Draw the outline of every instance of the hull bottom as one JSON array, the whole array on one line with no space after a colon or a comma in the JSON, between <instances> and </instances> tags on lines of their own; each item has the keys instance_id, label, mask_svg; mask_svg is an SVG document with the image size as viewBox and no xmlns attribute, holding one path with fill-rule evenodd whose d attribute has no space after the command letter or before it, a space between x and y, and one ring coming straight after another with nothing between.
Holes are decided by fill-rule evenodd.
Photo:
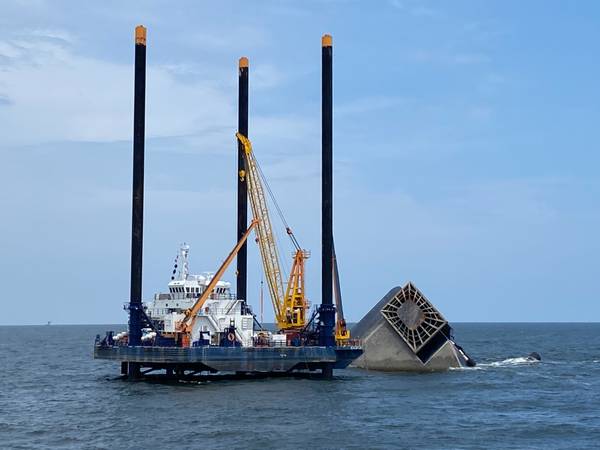
<instances>
[{"instance_id":1,"label":"hull bottom","mask_svg":"<svg viewBox=\"0 0 600 450\"><path fill-rule=\"evenodd\" d=\"M124 371L127 365L133 363L141 369L158 370L166 370L168 374L173 372L182 374L188 371L196 372L249 374L290 373L299 371L314 370L343 369L362 354L362 347L327 347L315 346L293 347L194 347L190 348L172 347L153 347L103 346L95 345L94 350L94 358L121 362Z\"/></svg>"}]
</instances>

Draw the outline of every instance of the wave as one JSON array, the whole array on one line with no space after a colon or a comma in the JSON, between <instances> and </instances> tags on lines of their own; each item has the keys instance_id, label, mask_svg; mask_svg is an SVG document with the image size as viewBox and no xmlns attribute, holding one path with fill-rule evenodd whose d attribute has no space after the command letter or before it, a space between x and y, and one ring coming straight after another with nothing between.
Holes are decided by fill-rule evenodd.
<instances>
[{"instance_id":1,"label":"wave","mask_svg":"<svg viewBox=\"0 0 600 450\"><path fill-rule=\"evenodd\" d=\"M485 367L505 367L523 365L530 365L539 363L541 361L528 356L526 357L520 357L510 358L500 361L478 364L478 366Z\"/></svg>"},{"instance_id":2,"label":"wave","mask_svg":"<svg viewBox=\"0 0 600 450\"><path fill-rule=\"evenodd\" d=\"M525 356L521 357L508 358L501 361L497 361L488 363L479 363L473 367L451 367L450 370L483 370L487 368L508 367L527 365L531 365L536 364L541 362L541 361L530 356Z\"/></svg>"}]
</instances>

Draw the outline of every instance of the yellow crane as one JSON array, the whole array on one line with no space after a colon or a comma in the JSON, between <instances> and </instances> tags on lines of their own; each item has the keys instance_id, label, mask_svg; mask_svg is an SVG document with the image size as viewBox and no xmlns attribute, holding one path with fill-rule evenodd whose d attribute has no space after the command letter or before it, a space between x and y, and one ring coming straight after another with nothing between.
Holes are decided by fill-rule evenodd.
<instances>
[{"instance_id":1,"label":"yellow crane","mask_svg":"<svg viewBox=\"0 0 600 450\"><path fill-rule=\"evenodd\" d=\"M253 217L257 221L256 234L265 275L274 309L276 322L280 330L301 330L306 324L306 313L308 309L308 302L305 296L304 281L304 262L311 255L305 250L301 249L289 226L285 228L295 247L292 267L287 285L284 290L283 276L280 265L279 256L267 205L262 174L254 155L251 143L248 138L240 133L236 133L236 137L243 145L245 153L246 171L241 171L239 175L242 179L246 178L248 186L248 191Z\"/></svg>"},{"instance_id":2,"label":"yellow crane","mask_svg":"<svg viewBox=\"0 0 600 450\"><path fill-rule=\"evenodd\" d=\"M177 325L176 337L180 345L184 347L189 347L190 343L191 335L197 315L208 299L222 276L245 242L253 229L257 226L257 220L253 220L244 234L222 264L213 277L206 288L196 301L192 307L186 310L184 317Z\"/></svg>"}]
</instances>

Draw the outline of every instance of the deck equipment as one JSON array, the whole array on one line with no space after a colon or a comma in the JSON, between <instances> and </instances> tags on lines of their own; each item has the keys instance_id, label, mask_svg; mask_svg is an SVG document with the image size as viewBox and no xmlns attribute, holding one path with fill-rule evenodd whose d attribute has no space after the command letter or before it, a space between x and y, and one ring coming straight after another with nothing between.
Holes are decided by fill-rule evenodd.
<instances>
[{"instance_id":1,"label":"deck equipment","mask_svg":"<svg viewBox=\"0 0 600 450\"><path fill-rule=\"evenodd\" d=\"M200 310L213 292L221 278L246 241L251 232L257 224L257 220L253 220L250 226L243 235L214 275L207 287L198 298L192 307L186 310L184 318L177 324L176 341L183 347L189 347L192 332L197 315Z\"/></svg>"}]
</instances>

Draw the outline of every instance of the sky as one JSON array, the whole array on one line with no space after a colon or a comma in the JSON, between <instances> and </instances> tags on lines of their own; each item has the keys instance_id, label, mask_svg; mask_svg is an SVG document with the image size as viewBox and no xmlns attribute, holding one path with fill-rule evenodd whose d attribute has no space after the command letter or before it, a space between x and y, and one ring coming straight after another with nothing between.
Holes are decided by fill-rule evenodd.
<instances>
[{"instance_id":1,"label":"sky","mask_svg":"<svg viewBox=\"0 0 600 450\"><path fill-rule=\"evenodd\" d=\"M237 63L242 55L250 59L250 105L249 134L257 157L301 245L313 252L307 264L307 294L312 304L320 303L320 81L321 35L332 33L334 63L334 229L345 311L348 321L357 321L392 288L412 281L450 321L596 321L600 320L599 256L600 138L600 3L592 1L360 1L162 2L3 0L0 26L0 280L2 287L0 324L87 323L125 323L123 304L128 300L130 252L134 27L143 23L148 29L145 238L143 291L145 300L166 289L180 242L190 243L191 272L215 271L236 242ZM249 244L249 301L257 312L261 270L256 244ZM282 256L289 268L292 249L281 234ZM224 278L235 284L231 268ZM273 318L268 303L264 320Z\"/></svg>"}]
</instances>

